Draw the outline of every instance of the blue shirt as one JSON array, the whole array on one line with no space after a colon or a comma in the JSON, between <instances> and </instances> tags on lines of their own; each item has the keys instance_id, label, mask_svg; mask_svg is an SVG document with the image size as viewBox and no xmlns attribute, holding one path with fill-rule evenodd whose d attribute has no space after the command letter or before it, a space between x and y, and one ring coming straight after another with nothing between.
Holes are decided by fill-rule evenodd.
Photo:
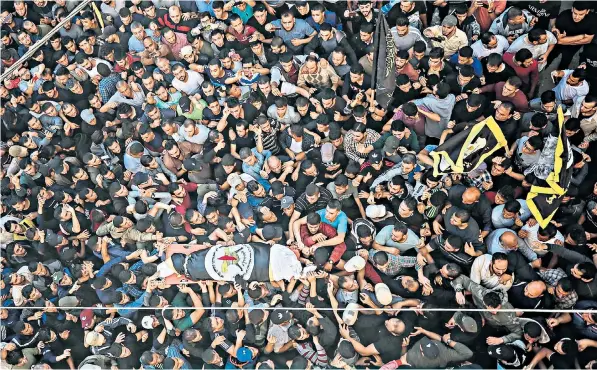
<instances>
[{"instance_id":1,"label":"blue shirt","mask_svg":"<svg viewBox=\"0 0 597 370\"><path fill-rule=\"evenodd\" d=\"M492 223L495 228L508 228L513 226L515 222L515 219L507 219L503 217L503 212L505 205L497 205L492 211ZM521 199L517 199L517 201L521 206L519 213L519 218L524 222L530 218L531 214L527 204L526 200Z\"/></svg>"},{"instance_id":2,"label":"blue shirt","mask_svg":"<svg viewBox=\"0 0 597 370\"><path fill-rule=\"evenodd\" d=\"M118 314L123 317L133 320L137 314L138 310L134 309L143 306L144 300L147 292L143 292L141 296L134 301L128 303L124 305L118 304L113 304L117 309Z\"/></svg>"},{"instance_id":3,"label":"blue shirt","mask_svg":"<svg viewBox=\"0 0 597 370\"><path fill-rule=\"evenodd\" d=\"M204 0L196 0L196 4L198 9L198 12L210 12L213 16L213 10L212 5L213 1L211 0L206 1Z\"/></svg>"},{"instance_id":4,"label":"blue shirt","mask_svg":"<svg viewBox=\"0 0 597 370\"><path fill-rule=\"evenodd\" d=\"M236 6L233 7L231 11L233 13L239 15L242 21L242 22L246 24L249 19L253 16L253 8L247 4L244 11L242 11Z\"/></svg>"},{"instance_id":5,"label":"blue shirt","mask_svg":"<svg viewBox=\"0 0 597 370\"><path fill-rule=\"evenodd\" d=\"M338 30L342 30L342 23L338 22L338 19L335 13L331 11L327 10L326 10L324 14L324 23L329 23L332 27L337 29ZM317 23L313 20L312 16L309 16L306 20L306 21L311 27L317 31L321 31L320 30L321 25Z\"/></svg>"},{"instance_id":6,"label":"blue shirt","mask_svg":"<svg viewBox=\"0 0 597 370\"><path fill-rule=\"evenodd\" d=\"M129 51L134 52L141 52L145 50L145 48L142 40L139 40L135 37L133 36L129 38L128 45ZM146 36L152 37L153 39L154 34L152 30L148 29L145 29ZM154 41L158 41L160 40L156 40Z\"/></svg>"},{"instance_id":7,"label":"blue shirt","mask_svg":"<svg viewBox=\"0 0 597 370\"><path fill-rule=\"evenodd\" d=\"M510 249L505 249L501 243L500 238L505 232L509 231L516 233L512 230L507 228L501 228L495 230L489 234L485 240L487 247L488 254L494 254L500 252L507 254L513 250ZM538 257L536 253L528 246L517 237L518 239L518 251L522 253L525 258L530 261L535 261Z\"/></svg>"},{"instance_id":8,"label":"blue shirt","mask_svg":"<svg viewBox=\"0 0 597 370\"><path fill-rule=\"evenodd\" d=\"M338 234L346 233L347 231L348 219L346 215L343 211L340 211L338 215L333 222L329 221L326 217L326 210L325 208L315 212L321 216L321 221L333 227L337 230Z\"/></svg>"},{"instance_id":9,"label":"blue shirt","mask_svg":"<svg viewBox=\"0 0 597 370\"><path fill-rule=\"evenodd\" d=\"M271 152L268 150L263 150L260 154L255 147L251 149L253 154L257 160L253 165L249 165L243 162L242 167L243 172L252 176L256 180L263 180L262 176L261 176L260 172L263 167L265 161L271 156Z\"/></svg>"},{"instance_id":10,"label":"blue shirt","mask_svg":"<svg viewBox=\"0 0 597 370\"><path fill-rule=\"evenodd\" d=\"M473 68L475 75L479 77L483 75L483 71L481 62L475 57L473 57L473 62L471 66ZM458 59L458 53L454 53L451 57L449 61L452 65L459 66Z\"/></svg>"},{"instance_id":11,"label":"blue shirt","mask_svg":"<svg viewBox=\"0 0 597 370\"><path fill-rule=\"evenodd\" d=\"M181 353L183 347L182 343L178 340L174 340L172 344L167 347L166 352L166 357L175 358L179 359L183 361L183 365L178 369L186 369L190 370L193 368L187 360Z\"/></svg>"},{"instance_id":12,"label":"blue shirt","mask_svg":"<svg viewBox=\"0 0 597 370\"><path fill-rule=\"evenodd\" d=\"M276 20L270 23L279 29L275 30L275 35L282 38L286 44L289 44L292 39L302 39L308 37L316 31L304 20L300 19L295 19L296 22L294 26L290 31L286 31L281 25L281 20Z\"/></svg>"}]
</instances>

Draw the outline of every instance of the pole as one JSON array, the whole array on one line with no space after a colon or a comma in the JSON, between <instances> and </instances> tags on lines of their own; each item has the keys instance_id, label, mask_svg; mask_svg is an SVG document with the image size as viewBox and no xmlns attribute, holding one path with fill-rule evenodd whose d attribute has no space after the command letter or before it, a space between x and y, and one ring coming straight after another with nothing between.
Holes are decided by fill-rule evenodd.
<instances>
[{"instance_id":1,"label":"pole","mask_svg":"<svg viewBox=\"0 0 597 370\"><path fill-rule=\"evenodd\" d=\"M41 39L36 42L22 57L5 71L0 77L0 82L2 82L21 66L41 47L49 40L51 36L58 32L63 26L90 3L94 0L83 0L78 6L74 8L72 12L65 17L60 23L46 35Z\"/></svg>"}]
</instances>

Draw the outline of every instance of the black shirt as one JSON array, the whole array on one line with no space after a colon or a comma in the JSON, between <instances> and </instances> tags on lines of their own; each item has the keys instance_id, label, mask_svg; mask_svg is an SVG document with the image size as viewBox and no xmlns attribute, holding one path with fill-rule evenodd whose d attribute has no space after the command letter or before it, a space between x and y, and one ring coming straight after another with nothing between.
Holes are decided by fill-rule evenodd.
<instances>
[{"instance_id":1,"label":"black shirt","mask_svg":"<svg viewBox=\"0 0 597 370\"><path fill-rule=\"evenodd\" d=\"M452 94L459 95L463 93L470 93L476 88L480 87L481 85L480 79L478 77L474 76L470 81L463 85L461 85L459 81L458 74L451 74L446 77L446 82L449 84Z\"/></svg>"},{"instance_id":2,"label":"black shirt","mask_svg":"<svg viewBox=\"0 0 597 370\"><path fill-rule=\"evenodd\" d=\"M359 336L361 343L365 346L373 344L385 363L397 358L396 351L401 349L403 336L396 336L389 332L384 323L391 318L384 314L381 315L368 315L365 320L361 319L356 321L354 327ZM411 321L403 318L404 324ZM410 333L407 327L404 333Z\"/></svg>"},{"instance_id":3,"label":"black shirt","mask_svg":"<svg viewBox=\"0 0 597 370\"><path fill-rule=\"evenodd\" d=\"M483 58L482 63L483 71L483 75L485 78L485 85L497 84L495 83L507 81L509 77L517 76L513 68L503 62L504 68L502 71L491 73L487 70L487 58Z\"/></svg>"},{"instance_id":4,"label":"black shirt","mask_svg":"<svg viewBox=\"0 0 597 370\"><path fill-rule=\"evenodd\" d=\"M543 2L537 1L524 1L518 2L514 5L521 9L525 9L532 13L538 20L535 26L542 29L549 29L549 21L556 18L560 11L561 2L556 0Z\"/></svg>"},{"instance_id":5,"label":"black shirt","mask_svg":"<svg viewBox=\"0 0 597 370\"><path fill-rule=\"evenodd\" d=\"M227 119L228 127L231 128L235 127L237 122L241 120L246 120L249 124L253 124L254 120L259 114L256 108L252 105L247 103L241 105L244 112L244 117L240 118L236 118L230 114Z\"/></svg>"},{"instance_id":6,"label":"black shirt","mask_svg":"<svg viewBox=\"0 0 597 370\"><path fill-rule=\"evenodd\" d=\"M276 20L276 17L268 13L267 12L266 21L262 26L257 20L256 20L254 16L253 16L248 20L246 24L253 27L267 39L272 39L275 35L274 33L266 31L265 26L266 25Z\"/></svg>"},{"instance_id":7,"label":"black shirt","mask_svg":"<svg viewBox=\"0 0 597 370\"><path fill-rule=\"evenodd\" d=\"M396 19L399 17L403 17L407 18L411 26L422 26L420 18L420 15L424 15L426 11L424 2L420 1L415 1L414 5L410 11L405 12L401 9L400 2L396 2L394 6L390 10L387 15L386 18L390 27L394 27L396 24Z\"/></svg>"},{"instance_id":8,"label":"black shirt","mask_svg":"<svg viewBox=\"0 0 597 370\"><path fill-rule=\"evenodd\" d=\"M556 20L555 27L562 33L566 32L566 36L589 35L594 35L597 28L595 25L596 23L596 15L589 13L579 22L575 22L572 18L572 10L568 9L559 14Z\"/></svg>"},{"instance_id":9,"label":"black shirt","mask_svg":"<svg viewBox=\"0 0 597 370\"><path fill-rule=\"evenodd\" d=\"M586 64L587 78L589 80L593 80L597 79L597 44L593 43L584 46L582 51L580 54L579 64L584 63Z\"/></svg>"},{"instance_id":10,"label":"black shirt","mask_svg":"<svg viewBox=\"0 0 597 370\"><path fill-rule=\"evenodd\" d=\"M252 148L256 147L256 145L254 135L251 131L250 133L243 137L238 136L238 134L233 142L236 146L237 153L239 152L242 147Z\"/></svg>"},{"instance_id":11,"label":"black shirt","mask_svg":"<svg viewBox=\"0 0 597 370\"><path fill-rule=\"evenodd\" d=\"M484 115L485 108L488 102L483 96L483 102L480 107L475 110L471 112L467 110L467 101L468 100L464 99L456 103L452 112L451 119L457 123L466 122L472 122L476 120Z\"/></svg>"}]
</instances>

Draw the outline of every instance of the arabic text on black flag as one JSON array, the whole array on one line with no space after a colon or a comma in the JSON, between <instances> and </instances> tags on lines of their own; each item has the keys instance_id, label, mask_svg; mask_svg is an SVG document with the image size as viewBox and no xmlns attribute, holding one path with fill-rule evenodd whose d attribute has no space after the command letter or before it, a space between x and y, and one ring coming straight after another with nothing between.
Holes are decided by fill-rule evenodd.
<instances>
[{"instance_id":1,"label":"arabic text on black flag","mask_svg":"<svg viewBox=\"0 0 597 370\"><path fill-rule=\"evenodd\" d=\"M387 108L396 86L395 55L396 57L395 44L386 20L381 11L380 13L377 22L374 38L374 57L372 87L375 91L375 99L380 106Z\"/></svg>"}]
</instances>

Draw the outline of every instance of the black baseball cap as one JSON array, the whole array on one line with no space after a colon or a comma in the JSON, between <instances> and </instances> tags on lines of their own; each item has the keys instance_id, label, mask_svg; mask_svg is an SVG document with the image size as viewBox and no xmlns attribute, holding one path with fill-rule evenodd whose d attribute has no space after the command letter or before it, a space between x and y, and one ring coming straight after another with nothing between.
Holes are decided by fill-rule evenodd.
<instances>
[{"instance_id":1,"label":"black baseball cap","mask_svg":"<svg viewBox=\"0 0 597 370\"><path fill-rule=\"evenodd\" d=\"M189 98L185 96L184 96L179 99L179 104L180 108L183 113L189 113L191 109L191 102Z\"/></svg>"},{"instance_id":2,"label":"black baseball cap","mask_svg":"<svg viewBox=\"0 0 597 370\"><path fill-rule=\"evenodd\" d=\"M281 238L283 235L283 230L281 226L275 225L265 225L263 229L262 230L262 234L265 240L272 240Z\"/></svg>"}]
</instances>

